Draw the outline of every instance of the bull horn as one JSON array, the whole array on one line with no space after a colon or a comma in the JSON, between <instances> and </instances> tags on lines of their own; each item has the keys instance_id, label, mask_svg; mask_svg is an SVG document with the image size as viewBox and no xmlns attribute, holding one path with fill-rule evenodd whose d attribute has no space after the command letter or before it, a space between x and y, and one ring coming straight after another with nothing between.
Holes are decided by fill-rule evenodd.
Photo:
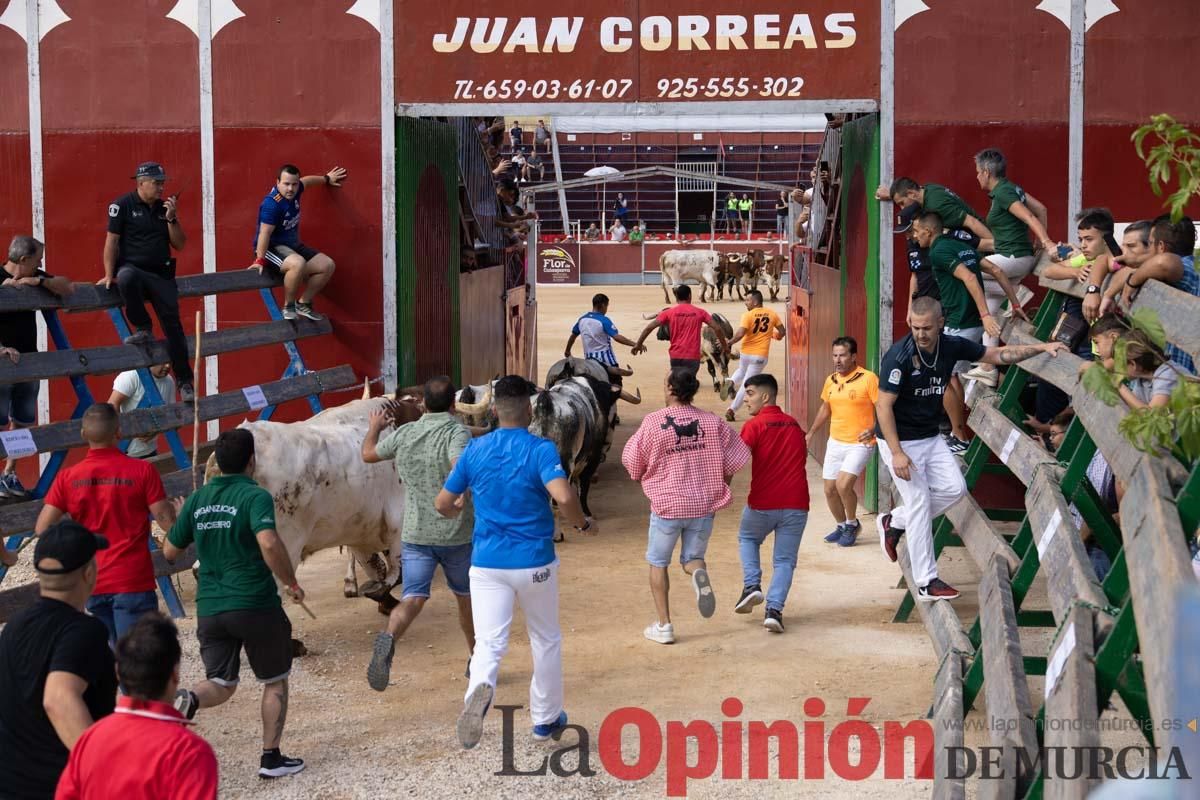
<instances>
[{"instance_id":1,"label":"bull horn","mask_svg":"<svg viewBox=\"0 0 1200 800\"><path fill-rule=\"evenodd\" d=\"M642 319L647 321L656 319L658 315L656 314L650 314L642 313L641 315Z\"/></svg>"},{"instance_id":2,"label":"bull horn","mask_svg":"<svg viewBox=\"0 0 1200 800\"><path fill-rule=\"evenodd\" d=\"M370 399L369 378L364 378L362 399L365 400Z\"/></svg>"},{"instance_id":3,"label":"bull horn","mask_svg":"<svg viewBox=\"0 0 1200 800\"><path fill-rule=\"evenodd\" d=\"M490 406L491 398L491 387L489 384L484 392L481 400L475 403L456 403L454 408L462 414L475 417L486 412Z\"/></svg>"}]
</instances>

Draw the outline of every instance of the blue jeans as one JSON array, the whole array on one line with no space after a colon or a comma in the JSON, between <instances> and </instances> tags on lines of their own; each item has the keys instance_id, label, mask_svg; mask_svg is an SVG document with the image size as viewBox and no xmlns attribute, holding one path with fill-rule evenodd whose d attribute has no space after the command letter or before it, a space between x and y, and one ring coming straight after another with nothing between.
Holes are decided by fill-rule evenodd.
<instances>
[{"instance_id":1,"label":"blue jeans","mask_svg":"<svg viewBox=\"0 0 1200 800\"><path fill-rule=\"evenodd\" d=\"M746 506L743 511L738 536L740 560L743 566L743 586L761 585L762 575L759 548L772 529L775 533L771 582L766 597L766 608L782 611L791 585L799 548L807 520L808 511L790 509L758 511Z\"/></svg>"},{"instance_id":2,"label":"blue jeans","mask_svg":"<svg viewBox=\"0 0 1200 800\"><path fill-rule=\"evenodd\" d=\"M430 597L431 583L437 566L441 564L449 588L454 595L469 596L470 592L469 572L471 565L472 546L470 542L454 546L438 546L413 544L405 542L402 546L401 559L403 578L403 598L414 597Z\"/></svg>"},{"instance_id":3,"label":"blue jeans","mask_svg":"<svg viewBox=\"0 0 1200 800\"><path fill-rule=\"evenodd\" d=\"M665 568L669 566L676 541L682 540L679 560L681 565L693 561L704 560L713 524L713 515L694 518L666 519L651 513L649 526L646 559L651 566Z\"/></svg>"},{"instance_id":4,"label":"blue jeans","mask_svg":"<svg viewBox=\"0 0 1200 800\"><path fill-rule=\"evenodd\" d=\"M141 616L158 608L157 594L153 591L94 595L87 601L86 609L93 616L103 622L108 630L110 644L114 644Z\"/></svg>"}]
</instances>

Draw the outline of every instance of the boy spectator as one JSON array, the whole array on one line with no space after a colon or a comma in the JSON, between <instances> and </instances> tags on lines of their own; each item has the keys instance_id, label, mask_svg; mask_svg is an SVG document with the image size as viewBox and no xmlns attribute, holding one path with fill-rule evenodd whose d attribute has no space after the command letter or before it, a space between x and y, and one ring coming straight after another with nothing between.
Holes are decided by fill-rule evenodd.
<instances>
[{"instance_id":1,"label":"boy spectator","mask_svg":"<svg viewBox=\"0 0 1200 800\"><path fill-rule=\"evenodd\" d=\"M73 286L68 278L51 276L40 268L45 246L32 236L15 236L9 246L1 285L25 291L33 287L42 287L59 296L65 296L73 292ZM34 380L0 386L0 429L9 430L32 427L37 424L37 399L41 382ZM37 353L37 312L32 310L0 313L0 358L6 357L13 363L19 363L22 353ZM0 497L26 497L28 493L16 475L16 459L9 458L0 481Z\"/></svg>"},{"instance_id":2,"label":"boy spectator","mask_svg":"<svg viewBox=\"0 0 1200 800\"><path fill-rule=\"evenodd\" d=\"M623 449L622 462L632 480L640 483L651 507L646 559L649 564L649 581L657 619L643 631L646 639L663 644L674 643L675 637L669 609L669 565L676 542L681 541L679 561L685 574L690 575L701 617L710 618L716 610L715 596L706 567L705 556L715 513L732 501L729 486L732 476L750 460L750 450L734 430L718 417L691 404L700 385L693 370L673 366L663 384L667 407L647 415Z\"/></svg>"},{"instance_id":3,"label":"boy spectator","mask_svg":"<svg viewBox=\"0 0 1200 800\"><path fill-rule=\"evenodd\" d=\"M724 332L707 311L691 304L691 288L687 285L680 285L673 288L676 304L662 311L643 330L632 350L633 356L646 352L645 341L649 334L662 325L668 325L670 345L669 350L670 366L688 369L695 376L699 371L701 350L701 326L706 324L712 329L722 350L728 352L729 348Z\"/></svg>"},{"instance_id":4,"label":"boy spectator","mask_svg":"<svg viewBox=\"0 0 1200 800\"><path fill-rule=\"evenodd\" d=\"M511 162L514 175L513 176L518 182L528 180L527 169L527 160L522 148L516 147L511 157Z\"/></svg>"},{"instance_id":5,"label":"boy spectator","mask_svg":"<svg viewBox=\"0 0 1200 800\"><path fill-rule=\"evenodd\" d=\"M336 188L347 178L347 170L336 166L323 175L301 176L299 167L287 163L279 169L275 186L268 192L260 204L254 246L255 259L252 267L261 273L268 262L283 273L284 292L283 319L294 320L299 315L318 322L325 317L313 309L312 301L334 275L335 263L329 256L303 243L298 235L301 218L300 198L308 187L321 184ZM305 284L304 292L297 298L301 284Z\"/></svg>"},{"instance_id":6,"label":"boy spectator","mask_svg":"<svg viewBox=\"0 0 1200 800\"><path fill-rule=\"evenodd\" d=\"M806 472L807 450L805 433L794 418L783 412L777 404L778 384L771 374L758 374L745 379L745 398L751 417L739 434L753 456L750 489L742 515L738 534L739 554L743 569L743 592L734 609L735 613L751 613L753 606L763 602L759 548L769 533L774 532L772 576L767 594L763 627L776 634L784 631L782 613L790 588L809 509L809 497Z\"/></svg>"},{"instance_id":7,"label":"boy spectator","mask_svg":"<svg viewBox=\"0 0 1200 800\"><path fill-rule=\"evenodd\" d=\"M862 528L857 516L858 498L854 487L866 467L875 446L875 404L878 399L878 376L857 364L857 341L851 337L839 337L833 340L832 351L834 370L826 380L820 395L822 403L804 440L810 448L812 436L828 421L830 426L822 468L822 476L827 504L837 523L835 529L824 537L825 542L845 547L853 546Z\"/></svg>"},{"instance_id":8,"label":"boy spectator","mask_svg":"<svg viewBox=\"0 0 1200 800\"><path fill-rule=\"evenodd\" d=\"M536 155L538 145L542 145L546 154L551 154L551 134L543 120L538 119L534 134L534 145L533 149Z\"/></svg>"},{"instance_id":9,"label":"boy spectator","mask_svg":"<svg viewBox=\"0 0 1200 800\"><path fill-rule=\"evenodd\" d=\"M125 315L134 332L123 341L128 345L142 345L152 341L152 323L144 304L148 299L153 305L166 339L173 372L178 380L181 399L185 402L194 402L193 372L188 360L188 346L179 315L178 290L175 281L175 261L170 252L184 249L187 239L177 215L177 195L162 199L163 189L167 176L162 166L154 162L139 163L135 176L136 189L109 204L107 233L103 251L104 276L98 283L110 289L116 283L125 306Z\"/></svg>"},{"instance_id":10,"label":"boy spectator","mask_svg":"<svg viewBox=\"0 0 1200 800\"><path fill-rule=\"evenodd\" d=\"M119 413L127 413L139 408L145 394L145 390L137 370L129 370L119 374L114 381L108 403L118 409ZM175 402L175 382L171 376L169 362L148 367L158 392L164 403L169 404ZM131 439L125 454L133 458L148 459L157 455L157 435Z\"/></svg>"},{"instance_id":11,"label":"boy spectator","mask_svg":"<svg viewBox=\"0 0 1200 800\"><path fill-rule=\"evenodd\" d=\"M1118 394L1130 409L1163 407L1169 404L1171 395L1180 379L1178 370L1160 355L1155 346L1143 332L1136 330L1128 330L1119 338L1126 343L1125 355L1126 359L1125 370L1128 380L1118 386Z\"/></svg>"},{"instance_id":12,"label":"boy spectator","mask_svg":"<svg viewBox=\"0 0 1200 800\"><path fill-rule=\"evenodd\" d=\"M306 596L296 580L291 560L276 531L273 498L252 479L255 463L253 434L244 428L223 432L216 441L215 456L220 473L185 500L162 548L166 559L173 562L194 542L200 566L196 594L197 632L206 679L190 690L179 689L173 705L190 720L200 708L212 708L230 700L238 686L242 649L263 690L261 708L263 745L258 774L260 778L276 778L303 771L304 761L282 755L279 747L288 711L288 677L292 666L291 623L282 609L276 577L296 603Z\"/></svg>"},{"instance_id":13,"label":"boy spectator","mask_svg":"<svg viewBox=\"0 0 1200 800\"><path fill-rule=\"evenodd\" d=\"M54 800L216 800L218 787L218 766L214 750L204 739L187 728L192 724L171 705L178 687L181 650L175 625L159 613L144 615L116 645L117 670L122 690L115 713L92 725L75 745L58 785ZM130 747L131 742L154 743L151 747Z\"/></svg>"},{"instance_id":14,"label":"boy spectator","mask_svg":"<svg viewBox=\"0 0 1200 800\"><path fill-rule=\"evenodd\" d=\"M509 131L510 141L511 148L515 151L519 149L523 143L523 129L521 128L519 120L514 120Z\"/></svg>"},{"instance_id":15,"label":"boy spectator","mask_svg":"<svg viewBox=\"0 0 1200 800\"><path fill-rule=\"evenodd\" d=\"M67 515L88 529L105 537L111 547L97 555L98 576L87 606L88 612L105 624L113 644L144 614L157 608L154 568L149 549L149 514L166 530L175 522L175 512L156 469L148 462L124 455L116 448L120 438L118 414L109 403L97 403L88 408L82 419L82 435L89 446L84 459L60 472L47 495L34 529L40 535Z\"/></svg>"},{"instance_id":16,"label":"boy spectator","mask_svg":"<svg viewBox=\"0 0 1200 800\"><path fill-rule=\"evenodd\" d=\"M68 519L43 532L34 546L33 565L40 583L40 599L12 617L0 634L0 753L0 791L8 798L47 800L52 797L71 750L94 721L113 713L118 682L104 624L83 612L97 577L96 553L108 547L107 541Z\"/></svg>"},{"instance_id":17,"label":"boy spectator","mask_svg":"<svg viewBox=\"0 0 1200 800\"><path fill-rule=\"evenodd\" d=\"M536 180L540 181L544 180L544 162L535 147L526 159L523 172L523 176L526 181L534 181L533 175L536 171Z\"/></svg>"}]
</instances>

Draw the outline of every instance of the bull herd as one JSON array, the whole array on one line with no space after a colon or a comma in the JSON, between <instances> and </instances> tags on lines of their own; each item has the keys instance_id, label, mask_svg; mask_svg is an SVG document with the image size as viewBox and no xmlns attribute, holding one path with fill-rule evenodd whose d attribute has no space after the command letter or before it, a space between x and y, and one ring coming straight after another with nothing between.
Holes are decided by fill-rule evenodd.
<instances>
[{"instance_id":1,"label":"bull herd","mask_svg":"<svg viewBox=\"0 0 1200 800\"><path fill-rule=\"evenodd\" d=\"M295 565L315 552L334 547L350 551L343 589L346 597L364 596L378 602L380 611L386 614L396 603L390 592L401 580L399 559L405 497L393 460L368 465L359 457L371 411L383 408L394 426L417 420L424 413L420 386L403 389L393 395L371 398L365 386L363 398L326 410L303 422L248 421L240 424L254 435L256 454L255 480L274 496L277 530ZM598 362L572 358L560 360L548 371L544 388L531 387L531 432L555 442L565 470L577 488L584 511L589 515L588 490L598 467L605 459L612 442L613 428L619 422L616 406L621 391ZM491 384L464 387L456 396L456 409L469 426L487 429L496 423L491 397ZM206 480L220 472L211 456L206 467ZM368 581L359 585L358 567L365 571Z\"/></svg>"},{"instance_id":2,"label":"bull herd","mask_svg":"<svg viewBox=\"0 0 1200 800\"><path fill-rule=\"evenodd\" d=\"M788 261L787 254L766 252L762 249L751 249L744 253L688 250L670 250L663 253L659 261L661 280L665 301L670 304L673 300L668 291L668 287L682 284L692 279L701 285L700 302L724 300L727 289L732 301L735 290L740 301L745 293L758 288L760 281L768 287L771 302L778 300L781 277Z\"/></svg>"}]
</instances>

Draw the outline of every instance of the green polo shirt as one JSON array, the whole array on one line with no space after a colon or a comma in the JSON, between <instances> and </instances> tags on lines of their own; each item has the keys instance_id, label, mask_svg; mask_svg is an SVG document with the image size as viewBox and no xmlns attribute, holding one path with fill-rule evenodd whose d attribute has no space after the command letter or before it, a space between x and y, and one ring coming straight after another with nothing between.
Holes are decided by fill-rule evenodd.
<instances>
[{"instance_id":1,"label":"green polo shirt","mask_svg":"<svg viewBox=\"0 0 1200 800\"><path fill-rule=\"evenodd\" d=\"M200 564L196 597L198 616L211 616L228 611L279 607L281 603L275 579L263 558L256 536L261 531L276 528L273 497L250 477L238 474L215 477L186 500L168 536L170 543L181 550L194 542Z\"/></svg>"},{"instance_id":2,"label":"green polo shirt","mask_svg":"<svg viewBox=\"0 0 1200 800\"><path fill-rule=\"evenodd\" d=\"M726 208L729 210L737 210L738 206L738 202L736 198L729 198L726 203Z\"/></svg>"},{"instance_id":3,"label":"green polo shirt","mask_svg":"<svg viewBox=\"0 0 1200 800\"><path fill-rule=\"evenodd\" d=\"M473 507L468 497L461 513L455 518L443 518L434 507L434 501L441 490L456 461L471 440L470 432L459 420L448 413L425 413L416 421L398 427L376 444L376 452L379 457L394 459L398 475L405 487L405 506L402 541L411 544L431 546L455 546L471 542L474 523Z\"/></svg>"},{"instance_id":4,"label":"green polo shirt","mask_svg":"<svg viewBox=\"0 0 1200 800\"><path fill-rule=\"evenodd\" d=\"M1028 228L1024 222L1012 214L1009 209L1014 202L1025 203L1025 192L1006 178L1001 180L989 194L993 201L986 220L987 226L993 234L996 254L1017 257L1033 255L1033 249L1029 241Z\"/></svg>"},{"instance_id":5,"label":"green polo shirt","mask_svg":"<svg viewBox=\"0 0 1200 800\"><path fill-rule=\"evenodd\" d=\"M922 206L925 212L935 212L942 218L944 226L948 228L959 228L964 227L966 216L979 217L957 194L941 185L931 183L924 186L924 202Z\"/></svg>"},{"instance_id":6,"label":"green polo shirt","mask_svg":"<svg viewBox=\"0 0 1200 800\"><path fill-rule=\"evenodd\" d=\"M738 205L740 211L750 211L754 202L748 199L746 200L739 200Z\"/></svg>"},{"instance_id":7,"label":"green polo shirt","mask_svg":"<svg viewBox=\"0 0 1200 800\"><path fill-rule=\"evenodd\" d=\"M956 329L967 329L981 326L982 322L976 305L963 282L953 274L957 264L963 264L973 273L982 291L983 286L978 253L968 245L949 236L939 236L932 244L928 252L933 274L939 289L946 327Z\"/></svg>"}]
</instances>

